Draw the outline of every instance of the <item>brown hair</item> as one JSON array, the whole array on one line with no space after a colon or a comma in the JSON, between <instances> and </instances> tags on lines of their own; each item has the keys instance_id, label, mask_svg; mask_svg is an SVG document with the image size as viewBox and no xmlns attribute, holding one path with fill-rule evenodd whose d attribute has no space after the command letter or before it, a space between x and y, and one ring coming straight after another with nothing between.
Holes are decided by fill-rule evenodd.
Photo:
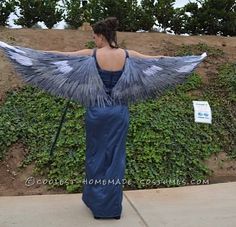
<instances>
[{"instance_id":1,"label":"brown hair","mask_svg":"<svg viewBox=\"0 0 236 227\"><path fill-rule=\"evenodd\" d=\"M109 17L103 20L99 21L92 25L93 32L96 34L101 34L106 38L109 43L110 47L115 48L119 48L118 44L117 43L117 38L116 31L118 27L119 23L116 17ZM115 44L115 46L113 45L112 44L113 41Z\"/></svg>"}]
</instances>

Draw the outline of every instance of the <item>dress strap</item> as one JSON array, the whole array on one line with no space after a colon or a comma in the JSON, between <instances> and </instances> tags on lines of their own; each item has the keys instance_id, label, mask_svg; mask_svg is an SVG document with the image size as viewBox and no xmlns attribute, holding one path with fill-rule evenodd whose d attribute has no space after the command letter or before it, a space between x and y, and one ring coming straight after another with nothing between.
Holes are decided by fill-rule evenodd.
<instances>
[{"instance_id":1,"label":"dress strap","mask_svg":"<svg viewBox=\"0 0 236 227\"><path fill-rule=\"evenodd\" d=\"M129 56L128 50L126 48L125 50L126 54L126 58L130 57Z\"/></svg>"},{"instance_id":2,"label":"dress strap","mask_svg":"<svg viewBox=\"0 0 236 227\"><path fill-rule=\"evenodd\" d=\"M94 48L93 51L93 55L92 56L94 57L96 65L98 69L101 69L99 65L98 64L97 60L96 55L97 48Z\"/></svg>"},{"instance_id":3,"label":"dress strap","mask_svg":"<svg viewBox=\"0 0 236 227\"><path fill-rule=\"evenodd\" d=\"M96 52L97 48L94 48L93 51L93 55L91 56L96 57Z\"/></svg>"}]
</instances>

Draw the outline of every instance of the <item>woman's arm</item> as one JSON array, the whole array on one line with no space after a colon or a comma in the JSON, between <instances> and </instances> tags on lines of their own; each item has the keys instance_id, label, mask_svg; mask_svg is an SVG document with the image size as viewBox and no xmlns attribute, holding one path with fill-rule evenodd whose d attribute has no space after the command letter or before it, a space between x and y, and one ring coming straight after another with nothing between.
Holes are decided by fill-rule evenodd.
<instances>
[{"instance_id":1,"label":"woman's arm","mask_svg":"<svg viewBox=\"0 0 236 227\"><path fill-rule=\"evenodd\" d=\"M153 56L149 55L145 55L133 50L128 50L129 56L133 57L148 58L157 58L162 57L166 57L168 56L161 55Z\"/></svg>"},{"instance_id":2,"label":"woman's arm","mask_svg":"<svg viewBox=\"0 0 236 227\"><path fill-rule=\"evenodd\" d=\"M92 49L83 49L83 50L71 52L67 52L55 51L43 51L46 52L57 53L62 54L74 56L81 55L92 55Z\"/></svg>"}]
</instances>

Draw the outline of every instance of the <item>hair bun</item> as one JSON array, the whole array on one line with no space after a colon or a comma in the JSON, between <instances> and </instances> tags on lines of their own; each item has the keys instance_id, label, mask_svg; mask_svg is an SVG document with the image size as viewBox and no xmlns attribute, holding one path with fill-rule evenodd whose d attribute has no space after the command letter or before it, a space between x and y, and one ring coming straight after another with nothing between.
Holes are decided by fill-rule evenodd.
<instances>
[{"instance_id":1,"label":"hair bun","mask_svg":"<svg viewBox=\"0 0 236 227\"><path fill-rule=\"evenodd\" d=\"M117 30L118 26L119 26L119 22L116 17L109 17L105 19L104 22L109 29L114 31Z\"/></svg>"}]
</instances>

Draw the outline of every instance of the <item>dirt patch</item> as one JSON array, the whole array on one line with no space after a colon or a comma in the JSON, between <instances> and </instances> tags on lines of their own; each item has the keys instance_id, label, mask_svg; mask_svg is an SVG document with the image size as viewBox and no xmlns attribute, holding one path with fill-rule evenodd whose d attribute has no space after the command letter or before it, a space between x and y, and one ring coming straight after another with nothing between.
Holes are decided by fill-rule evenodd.
<instances>
[{"instance_id":1,"label":"dirt patch","mask_svg":"<svg viewBox=\"0 0 236 227\"><path fill-rule=\"evenodd\" d=\"M236 160L230 160L226 153L225 152L221 152L217 154L213 154L209 159L205 161L205 163L209 168L212 172L212 176L210 178L209 176L210 183L227 182L236 181Z\"/></svg>"},{"instance_id":2,"label":"dirt patch","mask_svg":"<svg viewBox=\"0 0 236 227\"><path fill-rule=\"evenodd\" d=\"M31 195L49 194L68 193L64 190L60 189L50 189L49 191L47 184L44 184L40 181L37 182L38 179L45 179L34 174L33 175L33 170L35 166L33 163L24 168L21 168L22 161L24 160L27 155L28 151L26 147L21 143L19 142L12 145L9 149L4 160L0 162L0 196Z\"/></svg>"}]
</instances>

